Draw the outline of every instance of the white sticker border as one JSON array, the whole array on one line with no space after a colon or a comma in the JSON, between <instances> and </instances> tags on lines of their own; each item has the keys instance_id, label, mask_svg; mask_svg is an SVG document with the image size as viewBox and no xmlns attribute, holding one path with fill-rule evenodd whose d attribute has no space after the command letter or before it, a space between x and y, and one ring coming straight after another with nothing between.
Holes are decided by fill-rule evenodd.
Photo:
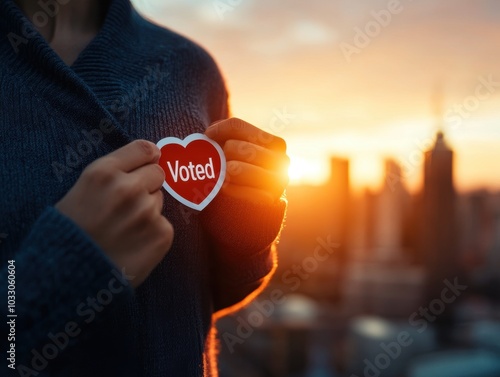
<instances>
[{"instance_id":1,"label":"white sticker border","mask_svg":"<svg viewBox=\"0 0 500 377\"><path fill-rule=\"evenodd\" d=\"M182 197L164 180L162 186L171 196L181 203L194 210L201 211L216 197L223 185L226 173L226 159L223 151L220 145L205 135L200 133L194 133L183 139L181 139L174 137L166 137L157 142L156 146L160 149L169 144L178 144L186 148L191 141L198 140L205 140L214 146L218 153L221 161L220 175L214 187L208 196L203 201L198 204L192 202Z\"/></svg>"}]
</instances>

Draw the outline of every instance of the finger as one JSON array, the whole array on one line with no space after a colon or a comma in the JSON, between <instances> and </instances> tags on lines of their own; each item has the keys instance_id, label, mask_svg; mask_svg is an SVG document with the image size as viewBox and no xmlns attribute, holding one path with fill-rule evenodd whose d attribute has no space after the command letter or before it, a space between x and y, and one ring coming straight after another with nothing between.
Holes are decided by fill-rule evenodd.
<instances>
[{"instance_id":1,"label":"finger","mask_svg":"<svg viewBox=\"0 0 500 377\"><path fill-rule=\"evenodd\" d=\"M152 194L154 201L155 199L156 205L156 209L157 207L160 213L161 213L163 209L164 201L164 195L163 191L159 190L153 193Z\"/></svg>"},{"instance_id":2,"label":"finger","mask_svg":"<svg viewBox=\"0 0 500 377\"><path fill-rule=\"evenodd\" d=\"M290 163L289 158L286 154L280 153L249 142L237 140L228 140L224 145L224 153L227 161L232 160L240 161L255 165L260 167L278 172L286 172Z\"/></svg>"},{"instance_id":3,"label":"finger","mask_svg":"<svg viewBox=\"0 0 500 377\"><path fill-rule=\"evenodd\" d=\"M248 163L236 161L228 161L227 166L226 183L247 187L252 187L270 192L274 196L280 196L288 183L288 177L284 174L279 174Z\"/></svg>"},{"instance_id":4,"label":"finger","mask_svg":"<svg viewBox=\"0 0 500 377\"><path fill-rule=\"evenodd\" d=\"M286 152L286 142L281 138L273 135L238 118L231 118L216 123L210 126L205 133L208 137L214 140L222 146L230 139L246 141L255 144L284 153Z\"/></svg>"},{"instance_id":5,"label":"finger","mask_svg":"<svg viewBox=\"0 0 500 377\"><path fill-rule=\"evenodd\" d=\"M150 193L157 191L161 188L165 178L165 174L162 168L157 164L149 164L141 167L129 173L130 177L136 182L146 188L146 190Z\"/></svg>"},{"instance_id":6,"label":"finger","mask_svg":"<svg viewBox=\"0 0 500 377\"><path fill-rule=\"evenodd\" d=\"M103 158L118 169L125 172L129 172L145 165L157 162L160 156L160 151L156 145L146 140L136 140L111 153Z\"/></svg>"}]
</instances>

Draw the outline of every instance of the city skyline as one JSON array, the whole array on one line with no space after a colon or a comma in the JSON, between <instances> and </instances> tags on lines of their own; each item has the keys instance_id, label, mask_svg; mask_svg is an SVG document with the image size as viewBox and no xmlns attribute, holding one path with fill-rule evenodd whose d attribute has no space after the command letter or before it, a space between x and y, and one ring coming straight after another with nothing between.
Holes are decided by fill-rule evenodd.
<instances>
[{"instance_id":1,"label":"city skyline","mask_svg":"<svg viewBox=\"0 0 500 377\"><path fill-rule=\"evenodd\" d=\"M477 375L498 376L499 364L494 371L489 369L490 361L499 357L492 353L490 359L474 358L499 332L491 332L478 343L469 335L484 326L493 331L499 318L492 303L498 299L499 237L500 192L456 193L453 183L454 150L447 143L444 133L438 132L432 144L424 153L423 186L418 193L411 194L392 177L401 175L401 170L397 163L388 160L385 166L385 176L392 184L375 191L365 191L362 196L354 196L350 181L349 160L331 158L331 179L322 186L293 186L288 191L289 203L286 226L282 233L278 250L279 267L269 285L256 302L218 323L221 336L221 364L225 366L224 375L230 376L241 370L249 371L245 376L309 376L320 370L320 376L417 376L454 375L454 367L460 363L463 376L471 376L471 371L482 371ZM412 338L402 354L389 361L388 355L396 355L383 346L390 342L394 347L400 333ZM246 341L233 335L243 336L242 329L253 335ZM410 370L428 370L422 374L412 374ZM440 362L438 367L421 356ZM440 371L431 373L429 366Z\"/></svg>"}]
</instances>

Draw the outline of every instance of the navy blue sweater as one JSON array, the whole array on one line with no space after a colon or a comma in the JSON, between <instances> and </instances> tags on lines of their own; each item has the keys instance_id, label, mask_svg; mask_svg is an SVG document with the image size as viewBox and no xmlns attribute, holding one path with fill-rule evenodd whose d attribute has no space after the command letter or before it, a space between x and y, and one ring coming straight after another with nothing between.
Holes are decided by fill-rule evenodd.
<instances>
[{"instance_id":1,"label":"navy blue sweater","mask_svg":"<svg viewBox=\"0 0 500 377\"><path fill-rule=\"evenodd\" d=\"M214 375L209 365L210 337L214 314L239 303L260 288L274 268L274 242L281 228L285 207L283 200L270 207L261 207L220 196L200 214L187 209L166 194L163 213L173 224L176 233L172 249L144 283L134 291L122 271L118 271L102 250L76 225L53 207L75 183L84 168L94 160L138 138L155 142L167 136L183 138L192 133L203 132L210 123L228 117L227 94L224 82L215 63L203 49L181 36L146 21L133 9L128 0L113 0L99 33L70 68L61 60L11 0L0 0L0 237L1 267L0 280L3 330L11 331L11 340L2 334L2 356L0 375L43 376L193 376ZM7 274L15 268L15 304L7 321ZM6 350L15 350L15 361L5 361ZM217 215L216 206L224 206L224 216Z\"/></svg>"}]
</instances>

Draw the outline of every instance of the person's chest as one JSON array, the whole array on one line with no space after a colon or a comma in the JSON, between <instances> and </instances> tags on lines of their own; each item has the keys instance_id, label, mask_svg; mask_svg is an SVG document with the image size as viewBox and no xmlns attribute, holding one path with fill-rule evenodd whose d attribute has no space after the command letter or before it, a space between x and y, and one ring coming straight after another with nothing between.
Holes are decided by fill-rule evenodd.
<instances>
[{"instance_id":1,"label":"person's chest","mask_svg":"<svg viewBox=\"0 0 500 377\"><path fill-rule=\"evenodd\" d=\"M55 204L74 184L85 167L95 160L135 139L141 138L156 142L167 136L184 137L195 132L203 132L209 121L196 97L183 88L183 83L175 79L159 65L146 66L139 72L121 77L115 72L91 76L92 72L86 72L86 79L57 78L52 79L44 75L23 75L0 65L0 164L2 171L0 175L0 187L2 187L0 229L20 239L25 236L32 224L46 206ZM174 200L166 200L166 210L176 214L177 221L184 221L190 214L185 211Z\"/></svg>"}]
</instances>

